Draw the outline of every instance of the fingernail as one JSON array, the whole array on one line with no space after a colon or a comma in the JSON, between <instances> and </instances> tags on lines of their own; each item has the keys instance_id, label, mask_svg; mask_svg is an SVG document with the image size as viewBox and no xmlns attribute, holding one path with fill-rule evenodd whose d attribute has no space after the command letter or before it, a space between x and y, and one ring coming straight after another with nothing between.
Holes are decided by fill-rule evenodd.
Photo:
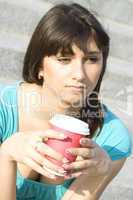
<instances>
[{"instance_id":1,"label":"fingernail","mask_svg":"<svg viewBox=\"0 0 133 200\"><path fill-rule=\"evenodd\" d=\"M57 171L62 174L66 174L68 172L64 171L66 170L60 169Z\"/></svg>"},{"instance_id":2,"label":"fingernail","mask_svg":"<svg viewBox=\"0 0 133 200\"><path fill-rule=\"evenodd\" d=\"M67 149L64 151L68 154L72 153L71 152L71 149Z\"/></svg>"},{"instance_id":3,"label":"fingernail","mask_svg":"<svg viewBox=\"0 0 133 200\"><path fill-rule=\"evenodd\" d=\"M80 142L82 144L87 144L87 143L86 139L81 139Z\"/></svg>"},{"instance_id":4,"label":"fingernail","mask_svg":"<svg viewBox=\"0 0 133 200\"><path fill-rule=\"evenodd\" d=\"M50 178L55 179L56 179L56 176L54 175L49 175Z\"/></svg>"},{"instance_id":5,"label":"fingernail","mask_svg":"<svg viewBox=\"0 0 133 200\"><path fill-rule=\"evenodd\" d=\"M67 170L68 169L70 169L70 166L65 164L63 164L62 167Z\"/></svg>"},{"instance_id":6,"label":"fingernail","mask_svg":"<svg viewBox=\"0 0 133 200\"><path fill-rule=\"evenodd\" d=\"M80 176L81 174L82 176L82 172L79 172L74 175L75 178Z\"/></svg>"},{"instance_id":7,"label":"fingernail","mask_svg":"<svg viewBox=\"0 0 133 200\"><path fill-rule=\"evenodd\" d=\"M44 142L48 141L48 139L49 138L45 137L43 139Z\"/></svg>"},{"instance_id":8,"label":"fingernail","mask_svg":"<svg viewBox=\"0 0 133 200\"><path fill-rule=\"evenodd\" d=\"M64 133L60 133L60 137L64 139L65 139L69 136L62 134Z\"/></svg>"},{"instance_id":9,"label":"fingernail","mask_svg":"<svg viewBox=\"0 0 133 200\"><path fill-rule=\"evenodd\" d=\"M63 158L62 162L65 163L69 163L71 161L67 160L69 159Z\"/></svg>"},{"instance_id":10,"label":"fingernail","mask_svg":"<svg viewBox=\"0 0 133 200\"><path fill-rule=\"evenodd\" d=\"M65 180L67 180L71 178L71 176L64 176Z\"/></svg>"},{"instance_id":11,"label":"fingernail","mask_svg":"<svg viewBox=\"0 0 133 200\"><path fill-rule=\"evenodd\" d=\"M69 175L65 175L64 177L66 180L72 178L72 175L70 173Z\"/></svg>"}]
</instances>

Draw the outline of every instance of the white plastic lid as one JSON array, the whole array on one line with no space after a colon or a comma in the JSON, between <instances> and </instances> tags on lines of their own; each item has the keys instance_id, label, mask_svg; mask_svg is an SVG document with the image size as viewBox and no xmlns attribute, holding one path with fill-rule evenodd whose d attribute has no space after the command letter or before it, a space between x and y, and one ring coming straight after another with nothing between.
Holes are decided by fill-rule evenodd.
<instances>
[{"instance_id":1,"label":"white plastic lid","mask_svg":"<svg viewBox=\"0 0 133 200\"><path fill-rule=\"evenodd\" d=\"M67 130L71 132L77 133L78 134L89 135L89 131L88 124L85 122L81 120L67 115L59 114L55 114L50 120L49 122L53 125L55 125L57 127Z\"/></svg>"}]
</instances>

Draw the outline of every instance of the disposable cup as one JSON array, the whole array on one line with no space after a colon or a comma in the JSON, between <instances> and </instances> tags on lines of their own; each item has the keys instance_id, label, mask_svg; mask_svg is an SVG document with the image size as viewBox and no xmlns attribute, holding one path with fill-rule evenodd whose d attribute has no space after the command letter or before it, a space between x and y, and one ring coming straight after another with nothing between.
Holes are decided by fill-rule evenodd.
<instances>
[{"instance_id":1,"label":"disposable cup","mask_svg":"<svg viewBox=\"0 0 133 200\"><path fill-rule=\"evenodd\" d=\"M55 150L63 155L68 161L72 162L76 160L76 156L75 156L68 152L66 152L66 149L68 149L72 147L80 147L80 139L89 135L89 128L87 123L79 119L75 118L71 116L60 114L56 114L50 119L49 124L50 128L60 133L64 133L67 137L66 139L62 140L49 138L48 141L46 141L47 144ZM55 159L48 156L47 156L49 160L50 160L55 164L61 166L62 164L62 162L60 162ZM62 175L57 173L56 173L56 175Z\"/></svg>"}]
</instances>

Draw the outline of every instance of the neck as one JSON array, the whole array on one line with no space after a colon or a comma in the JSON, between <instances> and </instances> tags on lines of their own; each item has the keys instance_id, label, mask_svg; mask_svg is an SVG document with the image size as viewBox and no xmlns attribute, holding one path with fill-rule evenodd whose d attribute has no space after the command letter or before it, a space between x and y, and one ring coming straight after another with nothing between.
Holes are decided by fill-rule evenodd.
<instances>
[{"instance_id":1,"label":"neck","mask_svg":"<svg viewBox=\"0 0 133 200\"><path fill-rule=\"evenodd\" d=\"M38 105L36 106L30 105L31 109L30 110L30 114L35 115L33 116L39 119L45 120L49 120L54 114L59 113L68 115L73 116L77 118L81 117L80 116L80 108L78 108L78 109L71 106L71 104L69 104L59 98L58 97L56 94L54 94L46 88L43 88L43 87L39 90L37 90L38 98L39 96L39 103L37 102Z\"/></svg>"}]
</instances>

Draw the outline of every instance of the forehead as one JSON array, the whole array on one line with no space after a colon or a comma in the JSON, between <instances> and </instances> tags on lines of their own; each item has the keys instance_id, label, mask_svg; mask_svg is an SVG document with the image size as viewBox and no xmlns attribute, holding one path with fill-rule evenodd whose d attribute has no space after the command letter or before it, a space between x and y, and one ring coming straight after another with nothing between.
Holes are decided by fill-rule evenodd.
<instances>
[{"instance_id":1,"label":"forehead","mask_svg":"<svg viewBox=\"0 0 133 200\"><path fill-rule=\"evenodd\" d=\"M66 50L64 54L62 51L61 49L57 54L59 56L65 54L63 55L72 55L70 54L85 56L85 54L94 53L92 52L100 54L101 52L101 51L98 47L95 41L93 40L95 39L90 39L92 40L88 40L87 45L87 52L86 53L81 49L74 43L71 45L72 53Z\"/></svg>"},{"instance_id":2,"label":"forehead","mask_svg":"<svg viewBox=\"0 0 133 200\"><path fill-rule=\"evenodd\" d=\"M89 41L88 42L87 47L88 53L93 53L91 52L100 53L101 52L97 46L95 41L93 40ZM72 45L72 49L75 55L76 54L82 54L83 57L85 53L78 47L76 46L78 45L74 44Z\"/></svg>"}]
</instances>

